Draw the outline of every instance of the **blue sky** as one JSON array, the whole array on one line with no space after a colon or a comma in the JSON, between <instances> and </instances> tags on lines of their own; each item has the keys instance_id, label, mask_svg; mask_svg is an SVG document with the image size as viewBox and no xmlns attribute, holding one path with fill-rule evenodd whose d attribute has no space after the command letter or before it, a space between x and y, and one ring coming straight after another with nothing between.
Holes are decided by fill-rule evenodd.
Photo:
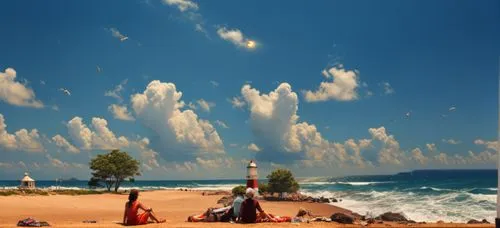
<instances>
[{"instance_id":1,"label":"blue sky","mask_svg":"<svg viewBox=\"0 0 500 228\"><path fill-rule=\"evenodd\" d=\"M244 176L245 163L256 158L264 174L275 167L288 167L301 176L329 176L376 173L388 173L421 168L495 168L498 109L498 77L500 46L500 6L498 1L320 1L308 2L250 1L139 0L135 1L53 1L47 2L1 1L0 26L2 30L0 66L0 110L7 128L0 128L0 179L15 179L28 169L39 179L70 177L89 178L88 158L113 148L121 148L142 162L143 179L191 179L236 178Z\"/></svg>"}]
</instances>

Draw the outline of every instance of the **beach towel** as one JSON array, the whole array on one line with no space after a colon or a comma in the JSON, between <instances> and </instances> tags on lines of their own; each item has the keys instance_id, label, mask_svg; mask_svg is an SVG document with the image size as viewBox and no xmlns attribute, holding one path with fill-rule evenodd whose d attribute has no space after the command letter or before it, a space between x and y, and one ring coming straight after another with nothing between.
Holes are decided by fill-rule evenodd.
<instances>
[{"instance_id":1,"label":"beach towel","mask_svg":"<svg viewBox=\"0 0 500 228\"><path fill-rule=\"evenodd\" d=\"M38 221L32 218L25 218L27 219L20 220L17 224L17 226L24 227L37 227L50 226L47 222L43 221Z\"/></svg>"}]
</instances>

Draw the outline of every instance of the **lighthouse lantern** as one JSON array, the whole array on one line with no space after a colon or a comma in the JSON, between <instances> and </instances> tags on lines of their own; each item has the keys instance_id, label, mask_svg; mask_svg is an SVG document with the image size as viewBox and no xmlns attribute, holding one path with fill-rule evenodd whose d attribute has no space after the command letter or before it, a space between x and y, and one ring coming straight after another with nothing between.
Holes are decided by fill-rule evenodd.
<instances>
[{"instance_id":1,"label":"lighthouse lantern","mask_svg":"<svg viewBox=\"0 0 500 228\"><path fill-rule=\"evenodd\" d=\"M253 160L248 164L247 169L247 188L251 188L255 190L256 193L258 193L258 179L257 166L256 164Z\"/></svg>"}]
</instances>

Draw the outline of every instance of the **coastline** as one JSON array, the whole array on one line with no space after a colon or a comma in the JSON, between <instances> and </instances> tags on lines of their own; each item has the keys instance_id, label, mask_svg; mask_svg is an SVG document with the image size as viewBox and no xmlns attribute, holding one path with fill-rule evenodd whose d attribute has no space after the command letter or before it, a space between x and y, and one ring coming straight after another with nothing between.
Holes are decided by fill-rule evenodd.
<instances>
[{"instance_id":1,"label":"coastline","mask_svg":"<svg viewBox=\"0 0 500 228\"><path fill-rule=\"evenodd\" d=\"M9 210L4 210L0 216L0 227L16 227L17 221L29 217L48 222L53 227L121 227L123 208L127 198L126 194L110 194L106 193L91 195L22 195L0 196L0 205ZM219 195L201 194L208 191L152 190L151 191L141 191L139 200L148 206L153 208L158 216L166 218L167 222L163 224L151 224L144 227L227 227L240 226L239 224L221 223L186 223L187 216L203 213L207 208L219 206L215 203L223 196ZM299 208L306 208L316 215L329 217L334 213L352 214L349 210L329 204L301 202L278 202L261 200L262 207L269 213L284 216L295 216ZM471 225L460 223L434 223L437 221L424 221L428 224L402 224L387 222L380 224L370 224L369 227L400 227L404 226L419 227L494 227L494 224L479 224ZM334 223L313 222L299 224L309 227L360 227L360 225L345 225ZM252 225L244 225L254 227L296 227L298 224L288 223L275 224L271 222ZM94 220L98 222L94 224L83 223L84 220Z\"/></svg>"}]
</instances>

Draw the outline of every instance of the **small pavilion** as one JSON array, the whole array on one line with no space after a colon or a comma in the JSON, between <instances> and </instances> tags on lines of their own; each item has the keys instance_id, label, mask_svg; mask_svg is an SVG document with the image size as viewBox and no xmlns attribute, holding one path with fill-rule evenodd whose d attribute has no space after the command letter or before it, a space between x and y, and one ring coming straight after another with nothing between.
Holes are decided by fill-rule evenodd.
<instances>
[{"instance_id":1,"label":"small pavilion","mask_svg":"<svg viewBox=\"0 0 500 228\"><path fill-rule=\"evenodd\" d=\"M28 173L25 173L23 179L22 178L20 188L27 189L35 189L35 180L30 177L29 177Z\"/></svg>"}]
</instances>

